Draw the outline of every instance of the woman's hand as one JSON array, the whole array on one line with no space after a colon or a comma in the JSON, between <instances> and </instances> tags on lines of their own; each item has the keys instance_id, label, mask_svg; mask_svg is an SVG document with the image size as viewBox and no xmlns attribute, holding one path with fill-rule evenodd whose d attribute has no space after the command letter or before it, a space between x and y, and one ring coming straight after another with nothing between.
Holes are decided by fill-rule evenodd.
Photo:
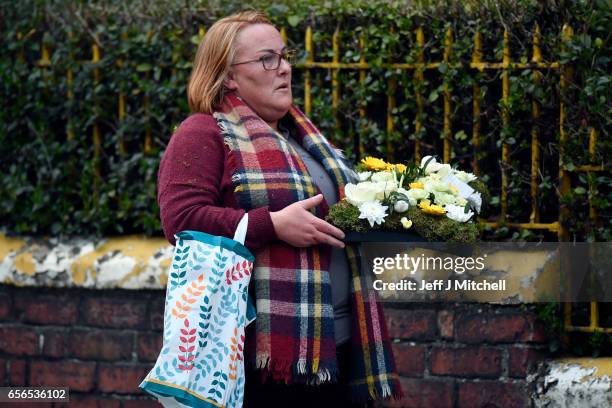
<instances>
[{"instance_id":1,"label":"woman's hand","mask_svg":"<svg viewBox=\"0 0 612 408\"><path fill-rule=\"evenodd\" d=\"M344 248L345 244L338 239L344 239L344 233L339 229L312 214L307 210L320 204L323 199L323 194L318 194L317 196L302 200L292 204L279 211L270 213L271 218L278 238L296 247L308 247L317 244L328 244L338 248Z\"/></svg>"}]
</instances>

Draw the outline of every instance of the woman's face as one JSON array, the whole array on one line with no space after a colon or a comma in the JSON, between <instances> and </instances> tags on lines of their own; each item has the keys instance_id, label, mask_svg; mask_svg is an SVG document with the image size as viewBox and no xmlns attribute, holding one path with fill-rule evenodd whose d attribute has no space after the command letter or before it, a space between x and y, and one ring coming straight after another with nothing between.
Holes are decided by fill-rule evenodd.
<instances>
[{"instance_id":1,"label":"woman's face","mask_svg":"<svg viewBox=\"0 0 612 408\"><path fill-rule=\"evenodd\" d=\"M291 67L287 61L281 59L279 68L275 70L265 70L261 61L257 61L232 66L225 82L225 87L237 93L249 107L271 126L276 129L277 121L285 115L292 103L291 76ZM286 47L282 40L279 32L273 26L266 24L255 24L242 29L236 38L236 53L233 64L254 60L272 53L281 53Z\"/></svg>"}]
</instances>

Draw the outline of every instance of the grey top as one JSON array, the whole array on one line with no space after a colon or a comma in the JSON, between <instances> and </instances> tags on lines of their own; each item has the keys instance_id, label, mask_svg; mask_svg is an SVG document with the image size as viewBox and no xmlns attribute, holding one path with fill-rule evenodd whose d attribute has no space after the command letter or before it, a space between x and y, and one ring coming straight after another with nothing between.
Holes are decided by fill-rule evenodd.
<instances>
[{"instance_id":1,"label":"grey top","mask_svg":"<svg viewBox=\"0 0 612 408\"><path fill-rule=\"evenodd\" d=\"M349 340L351 336L351 320L349 299L350 289L350 277L348 261L345 254L345 250L332 247L331 259L329 272L332 292L332 302L334 310L334 315L335 337L337 345L343 344ZM320 189L328 205L335 204L338 200L337 190L333 182L323 166L294 139L288 130L279 125L279 130L295 149L301 158L314 182Z\"/></svg>"}]
</instances>

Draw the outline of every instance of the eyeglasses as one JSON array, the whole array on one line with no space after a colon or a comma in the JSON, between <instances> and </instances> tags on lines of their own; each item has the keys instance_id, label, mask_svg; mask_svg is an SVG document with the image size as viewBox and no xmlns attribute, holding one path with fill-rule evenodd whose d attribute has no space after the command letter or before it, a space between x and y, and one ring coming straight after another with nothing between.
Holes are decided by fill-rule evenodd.
<instances>
[{"instance_id":1,"label":"eyeglasses","mask_svg":"<svg viewBox=\"0 0 612 408\"><path fill-rule=\"evenodd\" d=\"M287 49L279 53L271 51L267 54L257 59L235 63L231 64L232 66L256 62L261 62L263 66L264 70L276 70L280 68L281 59L284 59L290 65L294 64L296 55L296 51L292 49Z\"/></svg>"}]
</instances>

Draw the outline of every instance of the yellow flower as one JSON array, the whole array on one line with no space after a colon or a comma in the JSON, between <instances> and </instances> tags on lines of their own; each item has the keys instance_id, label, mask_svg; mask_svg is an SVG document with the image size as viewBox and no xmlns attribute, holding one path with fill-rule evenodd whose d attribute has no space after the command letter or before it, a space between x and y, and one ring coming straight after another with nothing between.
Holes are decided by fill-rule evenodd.
<instances>
[{"instance_id":1,"label":"yellow flower","mask_svg":"<svg viewBox=\"0 0 612 408\"><path fill-rule=\"evenodd\" d=\"M432 205L429 200L423 200L419 203L419 207L424 213L434 215L442 215L446 213L446 210L442 207L438 205Z\"/></svg>"},{"instance_id":2,"label":"yellow flower","mask_svg":"<svg viewBox=\"0 0 612 408\"><path fill-rule=\"evenodd\" d=\"M400 220L401 223L404 229L409 229L413 224L411 220L407 219L407 217L402 217Z\"/></svg>"},{"instance_id":3,"label":"yellow flower","mask_svg":"<svg viewBox=\"0 0 612 408\"><path fill-rule=\"evenodd\" d=\"M388 163L385 165L387 166L386 169L387 171L391 171L395 170L398 173L402 173L406 171L407 167L406 165L399 163L396 164Z\"/></svg>"},{"instance_id":4,"label":"yellow flower","mask_svg":"<svg viewBox=\"0 0 612 408\"><path fill-rule=\"evenodd\" d=\"M386 170L388 165L384 160L370 156L367 157L361 160L361 164L362 162L368 169L369 170L376 170L374 171L382 170Z\"/></svg>"},{"instance_id":5,"label":"yellow flower","mask_svg":"<svg viewBox=\"0 0 612 408\"><path fill-rule=\"evenodd\" d=\"M398 173L404 173L406 171L407 167L406 165L399 163L394 165L395 171Z\"/></svg>"},{"instance_id":6,"label":"yellow flower","mask_svg":"<svg viewBox=\"0 0 612 408\"><path fill-rule=\"evenodd\" d=\"M459 191L457 187L450 183L449 184L448 183L449 187L449 188L454 195L459 195Z\"/></svg>"},{"instance_id":7,"label":"yellow flower","mask_svg":"<svg viewBox=\"0 0 612 408\"><path fill-rule=\"evenodd\" d=\"M419 189L424 189L424 184L421 182L412 182L414 183L410 183L409 186L410 188Z\"/></svg>"},{"instance_id":8,"label":"yellow flower","mask_svg":"<svg viewBox=\"0 0 612 408\"><path fill-rule=\"evenodd\" d=\"M419 202L418 207L421 208L429 207L431 203L430 200L426 199L424 199Z\"/></svg>"}]
</instances>

